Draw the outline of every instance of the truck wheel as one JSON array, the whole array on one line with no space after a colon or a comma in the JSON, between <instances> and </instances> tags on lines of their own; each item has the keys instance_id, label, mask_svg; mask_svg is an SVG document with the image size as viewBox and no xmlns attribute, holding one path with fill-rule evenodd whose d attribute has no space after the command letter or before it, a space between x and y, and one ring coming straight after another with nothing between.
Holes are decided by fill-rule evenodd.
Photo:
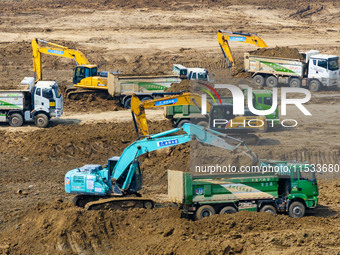
<instances>
[{"instance_id":1,"label":"truck wheel","mask_svg":"<svg viewBox=\"0 0 340 255\"><path fill-rule=\"evenodd\" d=\"M49 123L48 118L46 115L47 114L37 114L39 115L35 116L34 121L36 126L40 128L43 128L47 127L48 123Z\"/></svg>"},{"instance_id":2,"label":"truck wheel","mask_svg":"<svg viewBox=\"0 0 340 255\"><path fill-rule=\"evenodd\" d=\"M265 82L265 79L262 75L258 74L259 75L255 75L253 78L253 80L254 84L259 86L263 87Z\"/></svg>"},{"instance_id":3,"label":"truck wheel","mask_svg":"<svg viewBox=\"0 0 340 255\"><path fill-rule=\"evenodd\" d=\"M147 100L151 100L154 98L147 96L145 98L144 96L141 100L141 102L145 102Z\"/></svg>"},{"instance_id":4,"label":"truck wheel","mask_svg":"<svg viewBox=\"0 0 340 255\"><path fill-rule=\"evenodd\" d=\"M321 85L320 81L316 80L311 80L309 84L309 90L313 92L316 92L320 90L322 85Z\"/></svg>"},{"instance_id":5,"label":"truck wheel","mask_svg":"<svg viewBox=\"0 0 340 255\"><path fill-rule=\"evenodd\" d=\"M305 206L300 202L296 201L292 203L289 207L289 216L295 218L300 218L304 216L305 214Z\"/></svg>"},{"instance_id":6,"label":"truck wheel","mask_svg":"<svg viewBox=\"0 0 340 255\"><path fill-rule=\"evenodd\" d=\"M127 109L130 109L131 107L131 97L130 97L126 99L124 103L124 107Z\"/></svg>"},{"instance_id":7,"label":"truck wheel","mask_svg":"<svg viewBox=\"0 0 340 255\"><path fill-rule=\"evenodd\" d=\"M232 214L237 212L237 210L232 206L227 206L223 208L222 208L219 214Z\"/></svg>"},{"instance_id":8,"label":"truck wheel","mask_svg":"<svg viewBox=\"0 0 340 255\"><path fill-rule=\"evenodd\" d=\"M180 128L186 123L190 123L190 121L188 120L182 120L178 122L177 127Z\"/></svg>"},{"instance_id":9,"label":"truck wheel","mask_svg":"<svg viewBox=\"0 0 340 255\"><path fill-rule=\"evenodd\" d=\"M278 83L278 79L274 76L270 76L266 79L266 83L267 87L272 88L277 87Z\"/></svg>"},{"instance_id":10,"label":"truck wheel","mask_svg":"<svg viewBox=\"0 0 340 255\"><path fill-rule=\"evenodd\" d=\"M9 116L9 123L11 126L16 127L22 126L23 122L24 122L23 117L22 115L18 113L14 113Z\"/></svg>"},{"instance_id":11,"label":"truck wheel","mask_svg":"<svg viewBox=\"0 0 340 255\"><path fill-rule=\"evenodd\" d=\"M292 78L289 83L289 86L292 87L297 88L301 87L301 80L298 78Z\"/></svg>"},{"instance_id":12,"label":"truck wheel","mask_svg":"<svg viewBox=\"0 0 340 255\"><path fill-rule=\"evenodd\" d=\"M276 215L277 213L276 208L274 206L270 205L266 205L262 207L260 211L261 212L266 212Z\"/></svg>"},{"instance_id":13,"label":"truck wheel","mask_svg":"<svg viewBox=\"0 0 340 255\"><path fill-rule=\"evenodd\" d=\"M196 213L196 218L197 220L202 219L205 217L207 217L215 214L216 213L214 208L212 206L208 205L204 205L200 207L199 207Z\"/></svg>"},{"instance_id":14,"label":"truck wheel","mask_svg":"<svg viewBox=\"0 0 340 255\"><path fill-rule=\"evenodd\" d=\"M197 123L197 125L202 126L207 128L208 126L208 122L205 121L201 121Z\"/></svg>"}]
</instances>

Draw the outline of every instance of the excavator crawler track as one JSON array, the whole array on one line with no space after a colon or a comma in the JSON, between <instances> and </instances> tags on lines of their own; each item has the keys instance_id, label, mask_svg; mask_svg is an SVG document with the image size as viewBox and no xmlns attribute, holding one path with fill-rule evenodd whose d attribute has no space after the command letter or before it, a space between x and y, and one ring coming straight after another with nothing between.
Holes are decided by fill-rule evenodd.
<instances>
[{"instance_id":1,"label":"excavator crawler track","mask_svg":"<svg viewBox=\"0 0 340 255\"><path fill-rule=\"evenodd\" d=\"M101 199L97 201L90 202L85 205L85 209L90 210L106 210L110 209L117 210L126 210L136 208L141 208L150 209L154 208L154 202L150 199L143 198L139 197L129 197L119 198L113 197L115 198L111 198Z\"/></svg>"},{"instance_id":2,"label":"excavator crawler track","mask_svg":"<svg viewBox=\"0 0 340 255\"><path fill-rule=\"evenodd\" d=\"M75 100L80 99L83 95L87 95L91 94L98 95L104 94L105 96L109 96L108 95L107 91L99 90L89 90L73 88L67 88L65 92L67 100L68 99Z\"/></svg>"}]
</instances>

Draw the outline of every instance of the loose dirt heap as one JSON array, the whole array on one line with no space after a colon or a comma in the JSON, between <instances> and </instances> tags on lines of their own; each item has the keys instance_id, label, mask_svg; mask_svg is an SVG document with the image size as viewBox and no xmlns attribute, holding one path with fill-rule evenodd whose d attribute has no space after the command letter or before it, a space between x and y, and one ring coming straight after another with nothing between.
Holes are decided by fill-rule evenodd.
<instances>
[{"instance_id":1,"label":"loose dirt heap","mask_svg":"<svg viewBox=\"0 0 340 255\"><path fill-rule=\"evenodd\" d=\"M314 252L321 253L336 253L338 249L338 241L340 237L340 226L333 223L340 223L339 215L328 218L309 217L300 219L293 219L286 216L275 216L267 213L243 212L232 215L217 215L195 222L180 218L180 211L175 208L156 209L152 210L136 209L127 211L91 211L75 208L71 205L60 200L54 202L49 204L41 203L18 219L17 225L0 234L1 243L0 252L4 253L27 254L59 253L94 254L108 254L112 252L126 254L135 254L136 252L152 254L184 254L193 252L201 254L227 254L257 252L265 251L279 252L283 249L287 252L293 252L299 254Z\"/></svg>"},{"instance_id":2,"label":"loose dirt heap","mask_svg":"<svg viewBox=\"0 0 340 255\"><path fill-rule=\"evenodd\" d=\"M186 91L190 91L190 81L188 80L183 80L179 83L172 83L170 88L167 89L166 92L175 92Z\"/></svg>"},{"instance_id":3,"label":"loose dirt heap","mask_svg":"<svg viewBox=\"0 0 340 255\"><path fill-rule=\"evenodd\" d=\"M274 48L260 48L254 51L251 51L250 54L253 55L264 56L271 57L288 58L295 59L299 59L301 58L301 54L300 54L298 49L294 48L286 47L278 47L278 46Z\"/></svg>"}]
</instances>

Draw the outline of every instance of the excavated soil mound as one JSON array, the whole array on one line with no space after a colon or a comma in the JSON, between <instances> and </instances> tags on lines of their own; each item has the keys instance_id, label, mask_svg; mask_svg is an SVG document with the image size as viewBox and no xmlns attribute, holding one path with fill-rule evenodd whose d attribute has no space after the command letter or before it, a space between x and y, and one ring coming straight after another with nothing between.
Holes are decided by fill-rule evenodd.
<instances>
[{"instance_id":1,"label":"excavated soil mound","mask_svg":"<svg viewBox=\"0 0 340 255\"><path fill-rule=\"evenodd\" d=\"M0 134L7 138L0 144L0 150L5 154L16 155L24 157L30 157L34 156L39 157L41 161L48 160L52 157L57 158L67 157L71 158L75 157L80 158L95 158L102 155L97 152L108 153L121 153L126 146L137 138L132 121L129 123L104 122L95 124L79 125L74 124L66 126L60 125L46 129L41 129L37 130L32 133L16 133L0 131ZM158 133L172 128L170 121L164 121L155 123L150 121L149 126L150 133ZM34 155L31 154L34 150Z\"/></svg>"},{"instance_id":2,"label":"excavated soil mound","mask_svg":"<svg viewBox=\"0 0 340 255\"><path fill-rule=\"evenodd\" d=\"M271 57L290 58L295 59L299 59L301 58L301 54L300 54L298 49L294 48L286 47L278 47L278 46L274 48L260 48L254 51L251 51L250 54L254 55Z\"/></svg>"},{"instance_id":3,"label":"excavated soil mound","mask_svg":"<svg viewBox=\"0 0 340 255\"><path fill-rule=\"evenodd\" d=\"M190 91L190 81L188 80L183 80L179 83L172 83L170 88L167 89L166 92L175 92L186 91Z\"/></svg>"},{"instance_id":4,"label":"excavated soil mound","mask_svg":"<svg viewBox=\"0 0 340 255\"><path fill-rule=\"evenodd\" d=\"M136 254L136 250L142 254L187 254L193 251L197 254L218 254L251 253L264 251L281 252L283 248L288 253L302 254L311 252L322 253L337 253L340 234L340 222L339 215L327 218L307 217L300 219L293 219L283 215L272 215L267 213L243 212L230 215L215 215L199 221L190 221L180 218L180 211L176 208L152 209L154 210L136 209L125 211L88 211L73 207L70 203L65 203L61 200L57 200L52 203L46 204L40 203L34 208L24 213L13 226L0 234L0 252L6 254L110 254L114 253L129 254Z\"/></svg>"}]
</instances>

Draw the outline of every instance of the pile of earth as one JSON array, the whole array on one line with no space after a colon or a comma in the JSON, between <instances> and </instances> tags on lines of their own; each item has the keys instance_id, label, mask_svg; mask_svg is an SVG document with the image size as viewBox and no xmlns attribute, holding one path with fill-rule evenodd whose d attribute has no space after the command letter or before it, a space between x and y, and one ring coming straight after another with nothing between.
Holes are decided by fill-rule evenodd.
<instances>
[{"instance_id":1,"label":"pile of earth","mask_svg":"<svg viewBox=\"0 0 340 255\"><path fill-rule=\"evenodd\" d=\"M137 252L151 254L185 254L194 252L200 254L222 254L249 253L269 251L280 252L284 249L295 254L303 254L312 252L321 253L337 253L340 236L340 219L338 215L326 218L318 217L307 217L299 219L294 219L284 215L272 215L268 213L244 212L228 215L215 215L199 221L190 221L180 217L180 211L176 208L168 208L148 210L144 209L135 209L127 211L88 211L78 208L59 199L51 203L40 203L34 208L25 212L6 229L0 233L0 252L6 254L55 254L59 253L68 254L112 254L112 252L124 254L133 254Z\"/></svg>"},{"instance_id":2,"label":"pile of earth","mask_svg":"<svg viewBox=\"0 0 340 255\"><path fill-rule=\"evenodd\" d=\"M297 48L284 47L280 47L276 46L275 48L258 48L257 50L249 52L252 55L262 56L271 57L287 58L294 59L299 59L302 57Z\"/></svg>"},{"instance_id":3,"label":"pile of earth","mask_svg":"<svg viewBox=\"0 0 340 255\"><path fill-rule=\"evenodd\" d=\"M80 125L74 124L64 126L60 124L56 126L45 129L39 129L32 132L12 132L0 131L6 138L0 145L0 150L5 154L17 155L23 157L38 157L41 161L48 160L50 157L55 158L72 157L87 159L100 159L101 154L119 155L127 145L136 140L137 136L132 122L106 122L104 121L93 124L88 124ZM157 133L168 130L172 128L171 122L167 121L155 122L149 121L149 127L150 133ZM34 150L34 155L31 154Z\"/></svg>"},{"instance_id":4,"label":"pile of earth","mask_svg":"<svg viewBox=\"0 0 340 255\"><path fill-rule=\"evenodd\" d=\"M183 80L179 83L172 83L170 87L167 90L166 88L166 92L175 92L186 91L190 91L190 81L188 80Z\"/></svg>"}]
</instances>

